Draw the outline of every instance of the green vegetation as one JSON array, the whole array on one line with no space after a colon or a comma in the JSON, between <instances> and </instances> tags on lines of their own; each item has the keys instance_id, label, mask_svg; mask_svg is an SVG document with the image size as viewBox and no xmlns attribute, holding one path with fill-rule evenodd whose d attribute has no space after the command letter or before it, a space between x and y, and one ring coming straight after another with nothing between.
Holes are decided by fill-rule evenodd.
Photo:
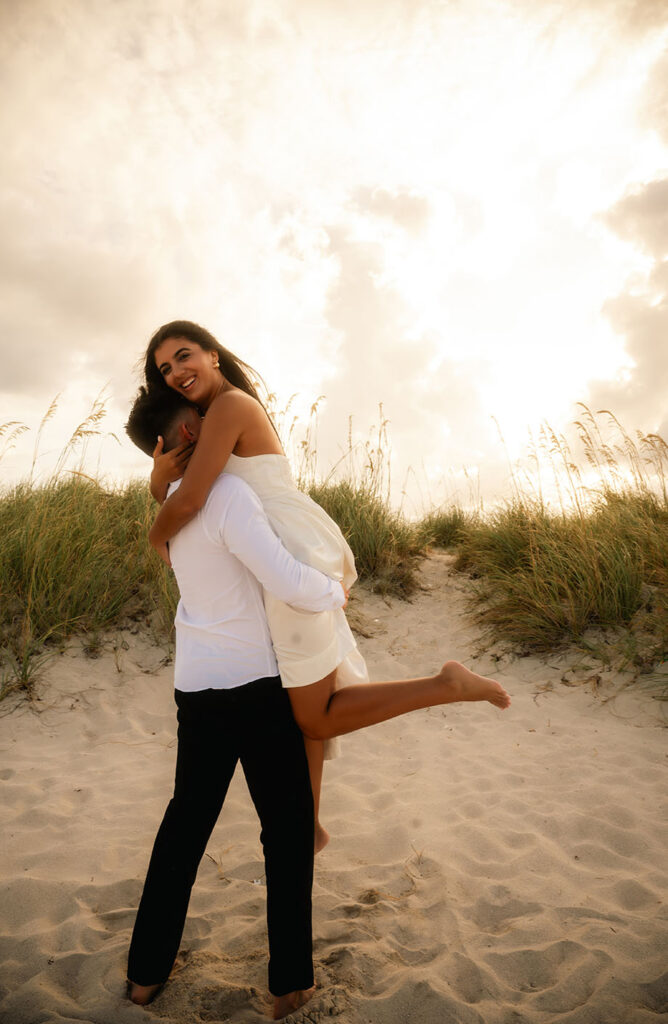
<instances>
[{"instance_id":1,"label":"green vegetation","mask_svg":"<svg viewBox=\"0 0 668 1024\"><path fill-rule=\"evenodd\" d=\"M431 510L418 522L411 522L390 504L388 445L383 422L374 444L350 445L341 463L325 482L316 478L313 436L307 432L297 457L299 483L339 523L355 554L361 581L381 592L406 597L416 588L418 559L431 545L451 549L454 568L472 577L472 613L492 644L518 652L548 651L568 641L592 646L591 627L606 629L608 656L641 672L650 671L668 656L668 497L666 489L667 446L660 437L639 435L634 442L608 414L617 438L613 443L602 436L598 421L586 408L577 428L585 459L577 466L565 439L544 428L532 453L534 476L514 477L514 497L496 508L469 510L456 506ZM17 688L29 690L46 654L73 634L84 634L94 647L103 633L135 623L164 641L170 633L176 597L172 576L145 540L156 507L143 481L110 490L78 469L67 469L67 460L97 431L103 410L99 402L73 435L54 474L44 482L27 481L0 493L0 697ZM0 440L7 448L22 431L22 424L0 426ZM545 497L546 477L554 500Z\"/></svg>"},{"instance_id":2,"label":"green vegetation","mask_svg":"<svg viewBox=\"0 0 668 1024\"><path fill-rule=\"evenodd\" d=\"M475 581L472 605L476 620L493 644L518 653L548 651L572 641L620 667L632 667L641 673L650 671L668 658L668 497L666 487L668 447L661 437L639 435L635 443L610 413L605 413L616 436L614 444L604 439L594 416L584 406L582 421L576 423L585 458L583 467L576 464L566 440L545 428L533 457L537 469L550 471L558 502L550 507L539 488L515 482L514 498L492 511L459 520L451 514L449 518L459 524L454 569L469 574ZM599 627L597 640L590 631Z\"/></svg>"},{"instance_id":3,"label":"green vegetation","mask_svg":"<svg viewBox=\"0 0 668 1024\"><path fill-rule=\"evenodd\" d=\"M471 512L467 512L457 506L452 505L446 509L432 510L417 523L415 529L422 544L449 549L461 544L478 521L478 514Z\"/></svg>"},{"instance_id":4,"label":"green vegetation","mask_svg":"<svg viewBox=\"0 0 668 1024\"><path fill-rule=\"evenodd\" d=\"M605 494L583 515L577 512L551 512L538 502L516 500L472 525L458 548L455 568L476 577L476 618L494 640L517 652L547 651L566 641L579 641L590 627L638 626L634 619L641 609L654 614L642 616L644 627L654 635L643 655L645 661L664 660L668 651L668 508L665 503L644 501L632 493Z\"/></svg>"},{"instance_id":5,"label":"green vegetation","mask_svg":"<svg viewBox=\"0 0 668 1024\"><path fill-rule=\"evenodd\" d=\"M418 531L390 506L388 502L367 485L345 480L337 483L313 484L308 489L308 493L339 525L355 555L356 565L360 580L367 583L377 592L407 597L415 590L417 583L416 567L418 557L425 552L425 545Z\"/></svg>"},{"instance_id":6,"label":"green vegetation","mask_svg":"<svg viewBox=\"0 0 668 1024\"><path fill-rule=\"evenodd\" d=\"M21 484L0 497L0 530L3 540L0 556L0 638L3 650L2 695L17 685L29 688L43 647L60 643L74 633L95 634L136 621L165 637L169 632L175 606L175 587L165 566L146 543L146 533L156 509L144 483L134 482L121 490L107 491L95 481L75 474L69 478L54 479L39 487Z\"/></svg>"}]
</instances>

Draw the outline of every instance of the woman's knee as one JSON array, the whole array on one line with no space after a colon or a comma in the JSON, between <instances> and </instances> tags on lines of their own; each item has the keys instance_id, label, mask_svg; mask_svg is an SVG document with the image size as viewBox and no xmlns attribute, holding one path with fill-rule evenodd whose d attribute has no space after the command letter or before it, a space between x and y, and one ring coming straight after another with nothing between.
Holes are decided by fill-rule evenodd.
<instances>
[{"instance_id":1,"label":"woman's knee","mask_svg":"<svg viewBox=\"0 0 668 1024\"><path fill-rule=\"evenodd\" d=\"M303 734L310 739L321 741L332 737L331 727L324 717L313 718L295 713L295 718Z\"/></svg>"}]
</instances>

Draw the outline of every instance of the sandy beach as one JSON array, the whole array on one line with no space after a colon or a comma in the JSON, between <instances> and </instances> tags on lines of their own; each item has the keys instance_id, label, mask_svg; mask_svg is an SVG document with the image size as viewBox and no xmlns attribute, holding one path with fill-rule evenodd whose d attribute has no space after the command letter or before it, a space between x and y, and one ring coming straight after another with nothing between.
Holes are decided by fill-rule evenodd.
<instances>
[{"instance_id":1,"label":"sandy beach","mask_svg":"<svg viewBox=\"0 0 668 1024\"><path fill-rule=\"evenodd\" d=\"M514 701L507 713L485 704L432 708L341 739L342 756L326 766L321 817L333 840L316 861L314 924L317 995L292 1021L340 1020L344 1024L653 1024L668 1013L667 811L668 744L661 704L644 691L623 689L624 677L592 668L572 649L547 658L494 659L493 652L481 653L463 604L469 581L450 574L448 555L433 555L422 565L422 590L408 603L359 592L350 609L373 680L427 674L452 657L502 681ZM200 869L179 959L169 985L146 1011L124 998L125 958L152 842L171 789L176 745L171 665L147 637L129 632L107 637L97 658L88 657L77 640L47 664L35 706L0 707L2 863L0 1017L2 1024L174 1022L257 1022L266 1019L266 949L264 873L255 815L239 770Z\"/></svg>"}]
</instances>

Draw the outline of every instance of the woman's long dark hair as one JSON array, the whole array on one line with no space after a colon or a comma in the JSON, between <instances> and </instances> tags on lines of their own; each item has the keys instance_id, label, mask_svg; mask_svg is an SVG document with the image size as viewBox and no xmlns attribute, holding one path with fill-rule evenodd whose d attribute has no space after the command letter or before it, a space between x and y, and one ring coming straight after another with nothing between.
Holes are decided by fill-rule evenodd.
<instances>
[{"instance_id":1,"label":"woman's long dark hair","mask_svg":"<svg viewBox=\"0 0 668 1024\"><path fill-rule=\"evenodd\" d=\"M164 325L157 330L150 340L146 353L144 368L144 375L148 389L171 390L156 365L155 360L155 351L167 339L184 338L207 351L217 352L220 371L229 382L254 398L266 409L258 393L255 382L259 382L266 389L264 382L254 369L220 344L213 335L204 328L194 322L177 320Z\"/></svg>"}]
</instances>

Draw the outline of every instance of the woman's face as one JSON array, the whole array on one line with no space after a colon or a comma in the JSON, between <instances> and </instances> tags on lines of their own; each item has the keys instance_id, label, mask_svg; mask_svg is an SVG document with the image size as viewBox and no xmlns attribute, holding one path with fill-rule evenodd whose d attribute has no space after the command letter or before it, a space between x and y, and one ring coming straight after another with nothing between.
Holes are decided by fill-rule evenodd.
<instances>
[{"instance_id":1,"label":"woman's face","mask_svg":"<svg viewBox=\"0 0 668 1024\"><path fill-rule=\"evenodd\" d=\"M154 355L156 366L168 385L191 401L206 409L221 386L221 372L217 369L218 355L215 351L206 351L200 345L185 338L168 338L156 348Z\"/></svg>"}]
</instances>

